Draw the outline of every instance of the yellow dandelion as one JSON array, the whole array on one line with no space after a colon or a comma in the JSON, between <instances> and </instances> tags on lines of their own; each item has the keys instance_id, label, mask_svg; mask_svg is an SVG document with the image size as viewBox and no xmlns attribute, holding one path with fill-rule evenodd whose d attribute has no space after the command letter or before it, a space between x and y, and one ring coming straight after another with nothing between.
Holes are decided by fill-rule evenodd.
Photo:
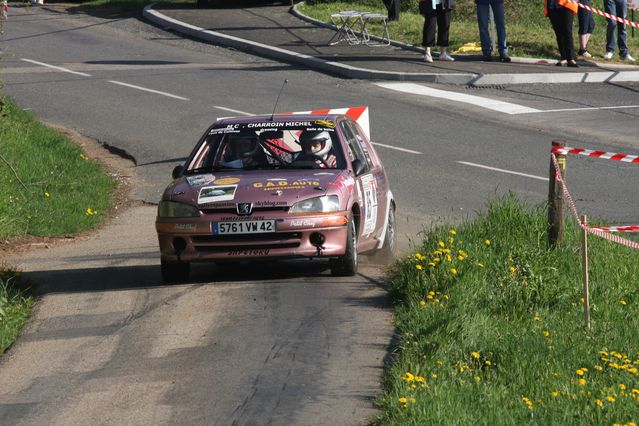
<instances>
[{"instance_id":1,"label":"yellow dandelion","mask_svg":"<svg viewBox=\"0 0 639 426\"><path fill-rule=\"evenodd\" d=\"M586 381L585 379L581 378L580 379L579 377L578 382L580 386L585 386L587 382Z\"/></svg>"},{"instance_id":2,"label":"yellow dandelion","mask_svg":"<svg viewBox=\"0 0 639 426\"><path fill-rule=\"evenodd\" d=\"M490 366L492 365L491 361L487 360L486 359L485 364L486 366Z\"/></svg>"},{"instance_id":3,"label":"yellow dandelion","mask_svg":"<svg viewBox=\"0 0 639 426\"><path fill-rule=\"evenodd\" d=\"M580 304L584 304L585 303L585 299L583 297L579 299Z\"/></svg>"},{"instance_id":4,"label":"yellow dandelion","mask_svg":"<svg viewBox=\"0 0 639 426\"><path fill-rule=\"evenodd\" d=\"M483 263L478 262L477 264L480 268L484 268L485 267Z\"/></svg>"},{"instance_id":5,"label":"yellow dandelion","mask_svg":"<svg viewBox=\"0 0 639 426\"><path fill-rule=\"evenodd\" d=\"M510 268L509 266L509 271L511 275L513 275L517 272L517 268L513 267L512 265Z\"/></svg>"},{"instance_id":6,"label":"yellow dandelion","mask_svg":"<svg viewBox=\"0 0 639 426\"><path fill-rule=\"evenodd\" d=\"M439 241L438 244L438 246L443 248L444 246L445 248L445 243L443 241Z\"/></svg>"},{"instance_id":7,"label":"yellow dandelion","mask_svg":"<svg viewBox=\"0 0 639 426\"><path fill-rule=\"evenodd\" d=\"M48 198L49 196L50 198L50 194L48 192L44 192L44 196Z\"/></svg>"},{"instance_id":8,"label":"yellow dandelion","mask_svg":"<svg viewBox=\"0 0 639 426\"><path fill-rule=\"evenodd\" d=\"M491 246L491 241L488 239L486 239L485 242L485 244L489 246L490 244Z\"/></svg>"},{"instance_id":9,"label":"yellow dandelion","mask_svg":"<svg viewBox=\"0 0 639 426\"><path fill-rule=\"evenodd\" d=\"M596 406L597 404L599 407L603 407L604 405L603 401L599 399L595 399Z\"/></svg>"},{"instance_id":10,"label":"yellow dandelion","mask_svg":"<svg viewBox=\"0 0 639 426\"><path fill-rule=\"evenodd\" d=\"M418 376L420 375L416 376L415 377L415 381L419 383L423 383L425 382L425 378L422 376Z\"/></svg>"},{"instance_id":11,"label":"yellow dandelion","mask_svg":"<svg viewBox=\"0 0 639 426\"><path fill-rule=\"evenodd\" d=\"M432 375L431 373L431 378L433 379L437 379L438 377L438 375L433 373Z\"/></svg>"},{"instance_id":12,"label":"yellow dandelion","mask_svg":"<svg viewBox=\"0 0 639 426\"><path fill-rule=\"evenodd\" d=\"M432 262L430 262L429 261L428 266L432 267L436 266L436 264Z\"/></svg>"},{"instance_id":13,"label":"yellow dandelion","mask_svg":"<svg viewBox=\"0 0 639 426\"><path fill-rule=\"evenodd\" d=\"M458 255L457 259L461 261L463 261L465 259L462 255Z\"/></svg>"},{"instance_id":14,"label":"yellow dandelion","mask_svg":"<svg viewBox=\"0 0 639 426\"><path fill-rule=\"evenodd\" d=\"M420 300L419 303L420 306L425 306L426 304L427 303L423 300Z\"/></svg>"},{"instance_id":15,"label":"yellow dandelion","mask_svg":"<svg viewBox=\"0 0 639 426\"><path fill-rule=\"evenodd\" d=\"M428 295L433 296L435 295L435 292L434 291L430 291L429 290Z\"/></svg>"},{"instance_id":16,"label":"yellow dandelion","mask_svg":"<svg viewBox=\"0 0 639 426\"><path fill-rule=\"evenodd\" d=\"M620 384L618 385L619 389L624 390L626 390L626 385L624 384Z\"/></svg>"},{"instance_id":17,"label":"yellow dandelion","mask_svg":"<svg viewBox=\"0 0 639 426\"><path fill-rule=\"evenodd\" d=\"M436 364L439 365L443 365L444 362L441 360L436 360Z\"/></svg>"},{"instance_id":18,"label":"yellow dandelion","mask_svg":"<svg viewBox=\"0 0 639 426\"><path fill-rule=\"evenodd\" d=\"M544 337L548 337L550 336L550 332L546 330L545 329L542 333Z\"/></svg>"},{"instance_id":19,"label":"yellow dandelion","mask_svg":"<svg viewBox=\"0 0 639 426\"><path fill-rule=\"evenodd\" d=\"M439 262L442 260L438 257L437 257L433 259L433 262Z\"/></svg>"},{"instance_id":20,"label":"yellow dandelion","mask_svg":"<svg viewBox=\"0 0 639 426\"><path fill-rule=\"evenodd\" d=\"M451 268L450 271L452 275L456 275L457 274L457 270L455 268Z\"/></svg>"},{"instance_id":21,"label":"yellow dandelion","mask_svg":"<svg viewBox=\"0 0 639 426\"><path fill-rule=\"evenodd\" d=\"M400 404L406 404L407 402L407 398L405 397L401 397L398 399Z\"/></svg>"},{"instance_id":22,"label":"yellow dandelion","mask_svg":"<svg viewBox=\"0 0 639 426\"><path fill-rule=\"evenodd\" d=\"M457 233L456 230L452 229L450 231L449 229L449 234L454 235L458 234Z\"/></svg>"},{"instance_id":23,"label":"yellow dandelion","mask_svg":"<svg viewBox=\"0 0 639 426\"><path fill-rule=\"evenodd\" d=\"M474 379L476 382L480 382L481 380L482 379L478 376L475 376Z\"/></svg>"},{"instance_id":24,"label":"yellow dandelion","mask_svg":"<svg viewBox=\"0 0 639 426\"><path fill-rule=\"evenodd\" d=\"M603 371L603 367L599 366L600 365L595 365L593 368L598 371Z\"/></svg>"},{"instance_id":25,"label":"yellow dandelion","mask_svg":"<svg viewBox=\"0 0 639 426\"><path fill-rule=\"evenodd\" d=\"M475 351L471 353L471 357L475 359L478 359L480 357L480 353L476 351Z\"/></svg>"},{"instance_id":26,"label":"yellow dandelion","mask_svg":"<svg viewBox=\"0 0 639 426\"><path fill-rule=\"evenodd\" d=\"M534 319L534 321L541 321L541 317L539 316L535 316Z\"/></svg>"},{"instance_id":27,"label":"yellow dandelion","mask_svg":"<svg viewBox=\"0 0 639 426\"><path fill-rule=\"evenodd\" d=\"M561 395L559 391L553 391L550 393L552 397L559 397Z\"/></svg>"},{"instance_id":28,"label":"yellow dandelion","mask_svg":"<svg viewBox=\"0 0 639 426\"><path fill-rule=\"evenodd\" d=\"M583 376L585 373L584 369L578 369L577 371L576 369L576 374L580 376Z\"/></svg>"},{"instance_id":29,"label":"yellow dandelion","mask_svg":"<svg viewBox=\"0 0 639 426\"><path fill-rule=\"evenodd\" d=\"M606 399L608 402L613 403L616 401L615 397L613 396L607 396Z\"/></svg>"},{"instance_id":30,"label":"yellow dandelion","mask_svg":"<svg viewBox=\"0 0 639 426\"><path fill-rule=\"evenodd\" d=\"M91 216L97 214L97 211L92 209L93 208L87 208L86 213L87 216Z\"/></svg>"},{"instance_id":31,"label":"yellow dandelion","mask_svg":"<svg viewBox=\"0 0 639 426\"><path fill-rule=\"evenodd\" d=\"M417 270L422 270L423 268L423 266L419 264L418 264L415 266Z\"/></svg>"},{"instance_id":32,"label":"yellow dandelion","mask_svg":"<svg viewBox=\"0 0 639 426\"><path fill-rule=\"evenodd\" d=\"M621 301L620 299L620 304L623 305L627 305L627 303L623 298Z\"/></svg>"},{"instance_id":33,"label":"yellow dandelion","mask_svg":"<svg viewBox=\"0 0 639 426\"><path fill-rule=\"evenodd\" d=\"M408 382L410 382L414 381L415 377L412 373L408 372L406 372L402 379Z\"/></svg>"}]
</instances>

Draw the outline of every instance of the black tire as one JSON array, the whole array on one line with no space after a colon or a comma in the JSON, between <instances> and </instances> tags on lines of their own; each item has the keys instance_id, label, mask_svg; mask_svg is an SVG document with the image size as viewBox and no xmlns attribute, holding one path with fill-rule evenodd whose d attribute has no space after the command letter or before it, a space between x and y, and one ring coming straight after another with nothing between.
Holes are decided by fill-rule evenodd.
<instances>
[{"instance_id":1,"label":"black tire","mask_svg":"<svg viewBox=\"0 0 639 426\"><path fill-rule=\"evenodd\" d=\"M345 254L336 259L331 259L330 261L331 275L336 276L353 276L357 273L358 265L357 240L357 233L355 225L355 222L352 217L348 225L348 229Z\"/></svg>"},{"instance_id":2,"label":"black tire","mask_svg":"<svg viewBox=\"0 0 639 426\"><path fill-rule=\"evenodd\" d=\"M183 282L188 280L190 276L190 263L186 262L170 262L161 260L161 273L163 282L172 283Z\"/></svg>"},{"instance_id":3,"label":"black tire","mask_svg":"<svg viewBox=\"0 0 639 426\"><path fill-rule=\"evenodd\" d=\"M398 249L397 246L397 227L395 217L395 213L392 204L389 209L388 218L388 223L386 228L383 246L379 249L371 256L371 260L376 263L387 264L393 261L397 254Z\"/></svg>"}]
</instances>

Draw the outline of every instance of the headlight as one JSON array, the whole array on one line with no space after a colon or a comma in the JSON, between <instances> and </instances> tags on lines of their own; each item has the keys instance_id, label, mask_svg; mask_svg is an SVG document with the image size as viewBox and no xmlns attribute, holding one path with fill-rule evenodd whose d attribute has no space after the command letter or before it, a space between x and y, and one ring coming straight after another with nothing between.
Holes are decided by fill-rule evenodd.
<instances>
[{"instance_id":1,"label":"headlight","mask_svg":"<svg viewBox=\"0 0 639 426\"><path fill-rule=\"evenodd\" d=\"M199 217L200 215L199 209L191 205L187 204L169 201L160 201L158 208L158 217L163 218L169 218L192 217Z\"/></svg>"},{"instance_id":2,"label":"headlight","mask_svg":"<svg viewBox=\"0 0 639 426\"><path fill-rule=\"evenodd\" d=\"M289 211L292 214L315 213L326 213L339 211L339 203L338 196L334 195L317 197L301 201L293 205Z\"/></svg>"}]
</instances>

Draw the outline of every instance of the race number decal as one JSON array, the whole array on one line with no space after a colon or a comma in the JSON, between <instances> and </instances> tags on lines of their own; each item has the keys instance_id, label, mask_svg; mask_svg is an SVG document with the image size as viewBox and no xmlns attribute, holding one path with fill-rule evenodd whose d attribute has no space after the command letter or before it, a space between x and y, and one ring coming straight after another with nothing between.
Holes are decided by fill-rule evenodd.
<instances>
[{"instance_id":1,"label":"race number decal","mask_svg":"<svg viewBox=\"0 0 639 426\"><path fill-rule=\"evenodd\" d=\"M365 216L363 235L367 235L371 234L375 230L377 217L377 206L376 181L373 175L369 173L369 175L362 176L361 180L364 196Z\"/></svg>"}]
</instances>

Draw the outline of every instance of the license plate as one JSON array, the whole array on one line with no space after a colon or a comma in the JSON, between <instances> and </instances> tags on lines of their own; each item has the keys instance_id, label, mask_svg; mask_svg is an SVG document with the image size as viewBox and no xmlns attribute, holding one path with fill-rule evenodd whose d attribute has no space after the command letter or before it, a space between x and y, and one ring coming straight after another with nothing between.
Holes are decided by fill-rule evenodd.
<instances>
[{"instance_id":1,"label":"license plate","mask_svg":"<svg viewBox=\"0 0 639 426\"><path fill-rule=\"evenodd\" d=\"M266 233L275 232L275 220L257 220L255 221L222 222L213 222L213 234L216 235L241 234Z\"/></svg>"}]
</instances>

